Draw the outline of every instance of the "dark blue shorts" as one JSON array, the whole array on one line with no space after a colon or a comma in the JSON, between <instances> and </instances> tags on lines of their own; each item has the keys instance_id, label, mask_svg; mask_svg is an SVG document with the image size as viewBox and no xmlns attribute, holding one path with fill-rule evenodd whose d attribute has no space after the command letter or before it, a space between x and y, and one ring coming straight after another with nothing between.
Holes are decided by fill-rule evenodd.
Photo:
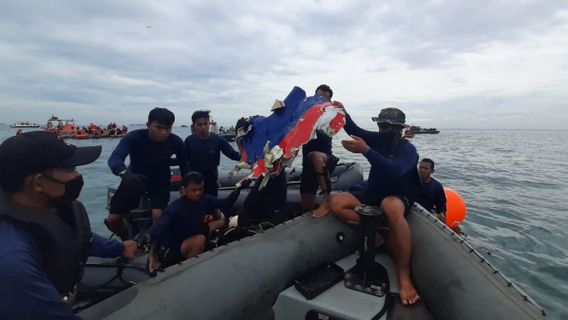
<instances>
[{"instance_id":1,"label":"dark blue shorts","mask_svg":"<svg viewBox=\"0 0 568 320\"><path fill-rule=\"evenodd\" d=\"M137 194L131 194L127 192L121 183L115 194L111 199L109 212L115 214L127 214L130 210L138 208L140 206L141 198L147 193L150 203L151 209L163 209L167 207L170 195L169 186L164 186L160 187L156 186L152 186L145 192Z\"/></svg>"},{"instance_id":2,"label":"dark blue shorts","mask_svg":"<svg viewBox=\"0 0 568 320\"><path fill-rule=\"evenodd\" d=\"M362 204L373 206L380 206L380 202L387 196L380 197L380 196L375 199L370 199L368 194L366 190L358 190L356 191L349 191L352 195L356 197ZM403 204L405 208L405 216L410 212L413 205L413 201L404 196L398 195L391 195L398 198L399 198Z\"/></svg>"}]
</instances>

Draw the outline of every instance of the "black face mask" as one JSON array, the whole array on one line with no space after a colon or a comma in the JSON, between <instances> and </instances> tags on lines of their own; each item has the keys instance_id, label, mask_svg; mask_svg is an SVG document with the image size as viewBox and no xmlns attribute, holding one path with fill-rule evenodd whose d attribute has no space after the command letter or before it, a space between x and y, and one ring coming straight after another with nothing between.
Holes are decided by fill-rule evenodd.
<instances>
[{"instance_id":1,"label":"black face mask","mask_svg":"<svg viewBox=\"0 0 568 320\"><path fill-rule=\"evenodd\" d=\"M388 131L382 131L384 132L380 132L379 137L385 142L386 142L390 143L395 142L395 137L396 139L397 134L396 132Z\"/></svg>"},{"instance_id":2,"label":"black face mask","mask_svg":"<svg viewBox=\"0 0 568 320\"><path fill-rule=\"evenodd\" d=\"M64 193L62 196L52 199L53 203L57 206L70 203L77 199L83 187L84 183L82 175L78 175L77 177L72 180L65 182L60 181L53 178L49 176L45 175L49 180L59 183L64 185L65 189Z\"/></svg>"}]
</instances>

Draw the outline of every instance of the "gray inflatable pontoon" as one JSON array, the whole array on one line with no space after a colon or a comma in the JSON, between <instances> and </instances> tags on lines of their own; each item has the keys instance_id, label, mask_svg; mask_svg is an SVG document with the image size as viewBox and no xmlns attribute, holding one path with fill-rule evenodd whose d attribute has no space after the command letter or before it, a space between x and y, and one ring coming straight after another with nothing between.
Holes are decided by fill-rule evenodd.
<instances>
[{"instance_id":1,"label":"gray inflatable pontoon","mask_svg":"<svg viewBox=\"0 0 568 320\"><path fill-rule=\"evenodd\" d=\"M83 319L354 319L372 319L387 300L388 296L378 297L345 288L343 280L311 300L304 298L292 284L299 277L329 262L334 262L346 270L355 264L360 237L355 230L331 217L319 220L304 215L279 225L262 233L220 247L172 267L79 313ZM415 205L408 219L413 238L412 276L423 301L416 306L404 307L398 303L396 278L392 261L385 253L377 253L375 259L387 269L394 302L382 319L545 319L544 311L493 267L464 239L445 226L419 205ZM129 274L124 272L126 282Z\"/></svg>"}]
</instances>

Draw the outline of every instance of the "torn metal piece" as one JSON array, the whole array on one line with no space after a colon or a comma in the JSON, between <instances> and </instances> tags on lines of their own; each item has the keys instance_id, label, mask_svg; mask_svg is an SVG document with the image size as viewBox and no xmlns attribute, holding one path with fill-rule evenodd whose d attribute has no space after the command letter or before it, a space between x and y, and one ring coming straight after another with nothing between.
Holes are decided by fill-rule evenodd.
<instances>
[{"instance_id":1,"label":"torn metal piece","mask_svg":"<svg viewBox=\"0 0 568 320\"><path fill-rule=\"evenodd\" d=\"M281 109L285 107L285 105L283 101L276 99L271 109L271 111L273 111Z\"/></svg>"}]
</instances>

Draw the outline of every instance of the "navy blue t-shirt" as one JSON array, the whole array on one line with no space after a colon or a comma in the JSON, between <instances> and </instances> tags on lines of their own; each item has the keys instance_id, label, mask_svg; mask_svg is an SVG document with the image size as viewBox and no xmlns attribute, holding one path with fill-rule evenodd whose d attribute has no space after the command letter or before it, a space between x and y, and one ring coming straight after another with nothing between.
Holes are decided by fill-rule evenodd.
<instances>
[{"instance_id":1,"label":"navy blue t-shirt","mask_svg":"<svg viewBox=\"0 0 568 320\"><path fill-rule=\"evenodd\" d=\"M350 135L354 135L363 139L369 147L368 151L364 155L371 165L368 181L367 190L367 195L371 201L379 201L386 196L393 195L406 196L414 200L415 196L421 192L417 169L418 155L415 147L405 139L401 139L397 145L392 144L392 136L382 133L369 131L359 128L353 121L349 115L347 115L344 130Z\"/></svg>"},{"instance_id":2,"label":"navy blue t-shirt","mask_svg":"<svg viewBox=\"0 0 568 320\"><path fill-rule=\"evenodd\" d=\"M217 168L220 163L220 154L221 152L230 159L237 161L241 159L239 152L234 149L228 142L226 139L216 134L212 134L207 138L204 139L195 134L188 136L185 140L185 148L188 159L190 170L198 171L205 175L217 175Z\"/></svg>"},{"instance_id":3,"label":"navy blue t-shirt","mask_svg":"<svg viewBox=\"0 0 568 320\"><path fill-rule=\"evenodd\" d=\"M188 172L187 164L187 160L182 139L175 134L171 134L165 142L155 142L150 140L148 133L148 129L140 129L128 133L127 135L123 137L109 158L108 164L113 173L117 174L127 169L125 162L126 157L129 156L130 162L128 170L134 173L140 174L148 177L150 183L159 186L165 186L169 185L171 165L179 165L182 176ZM176 160L172 160L172 155L176 156Z\"/></svg>"},{"instance_id":4,"label":"navy blue t-shirt","mask_svg":"<svg viewBox=\"0 0 568 320\"><path fill-rule=\"evenodd\" d=\"M430 182L422 184L425 191L426 199L422 205L429 211L435 210L436 213L446 212L446 199L443 187L441 183L435 179L431 178Z\"/></svg>"}]
</instances>

